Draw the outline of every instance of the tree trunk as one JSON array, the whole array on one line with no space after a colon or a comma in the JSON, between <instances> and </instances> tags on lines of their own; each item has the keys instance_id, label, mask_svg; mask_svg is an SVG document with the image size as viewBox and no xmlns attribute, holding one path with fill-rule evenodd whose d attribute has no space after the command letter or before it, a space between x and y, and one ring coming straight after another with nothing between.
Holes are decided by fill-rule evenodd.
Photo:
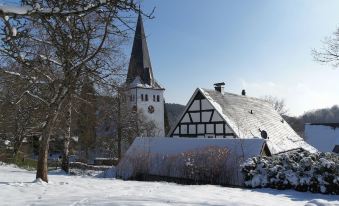
<instances>
[{"instance_id":1,"label":"tree trunk","mask_svg":"<svg viewBox=\"0 0 339 206\"><path fill-rule=\"evenodd\" d=\"M37 167L37 171L36 176L37 180L39 178L44 181L47 182L48 182L48 153L49 147L50 131L49 126L46 126L43 130L42 138L40 142L39 153Z\"/></svg>"},{"instance_id":2,"label":"tree trunk","mask_svg":"<svg viewBox=\"0 0 339 206\"><path fill-rule=\"evenodd\" d=\"M61 168L67 173L69 173L69 147L71 136L71 111L72 107L71 100L69 100L68 110L66 114L66 127L67 129L65 133L64 142L63 154L62 159L62 163Z\"/></svg>"},{"instance_id":3,"label":"tree trunk","mask_svg":"<svg viewBox=\"0 0 339 206\"><path fill-rule=\"evenodd\" d=\"M15 136L14 141L15 139L15 142L13 146L13 157L16 158L18 153L19 153L20 149L21 149L22 143L24 139L24 133L22 128L19 133L18 131L18 133Z\"/></svg>"},{"instance_id":4,"label":"tree trunk","mask_svg":"<svg viewBox=\"0 0 339 206\"><path fill-rule=\"evenodd\" d=\"M122 122L121 115L121 109L120 100L121 102L120 98L120 94L119 93L118 104L118 118L117 127L118 147L118 159L120 160L122 156L122 146L121 144L123 143L121 142L122 140L121 134L122 135L121 129L122 131L121 124L121 120Z\"/></svg>"}]
</instances>

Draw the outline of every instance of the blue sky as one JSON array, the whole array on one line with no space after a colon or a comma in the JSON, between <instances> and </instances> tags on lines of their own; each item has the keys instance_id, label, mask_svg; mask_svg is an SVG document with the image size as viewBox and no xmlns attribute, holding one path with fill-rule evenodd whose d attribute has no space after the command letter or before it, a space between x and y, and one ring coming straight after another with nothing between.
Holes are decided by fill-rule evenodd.
<instances>
[{"instance_id":1,"label":"blue sky","mask_svg":"<svg viewBox=\"0 0 339 206\"><path fill-rule=\"evenodd\" d=\"M299 115L308 110L333 106L339 103L339 69L334 69L329 65L322 65L314 61L310 51L314 48L321 48L324 38L331 35L339 25L339 1L335 0L207 0L144 0L141 7L146 11L151 11L155 5L155 18L150 20L144 18L145 29L148 36L148 42L154 74L157 79L166 89L165 94L166 102L186 104L196 87L213 88L213 83L222 81L226 82L226 91L240 94L242 89L246 89L248 96L262 97L266 95L271 95L285 99L290 115ZM125 54L129 55L132 43Z\"/></svg>"},{"instance_id":2,"label":"blue sky","mask_svg":"<svg viewBox=\"0 0 339 206\"><path fill-rule=\"evenodd\" d=\"M188 100L196 87L211 88L215 82L226 81L226 91L240 94L242 89L246 89L248 95L259 97L270 95L285 99L290 115L299 115L308 110L319 108L329 107L339 103L339 69L334 69L328 65L322 65L314 61L310 51L314 48L321 48L324 38L331 35L339 25L339 1L331 0L322 1L316 0L218 0L209 1L197 0L144 0L143 8L149 11L155 6L155 19L145 21L145 26L154 72L157 78L166 88L166 101L185 104Z\"/></svg>"}]
</instances>

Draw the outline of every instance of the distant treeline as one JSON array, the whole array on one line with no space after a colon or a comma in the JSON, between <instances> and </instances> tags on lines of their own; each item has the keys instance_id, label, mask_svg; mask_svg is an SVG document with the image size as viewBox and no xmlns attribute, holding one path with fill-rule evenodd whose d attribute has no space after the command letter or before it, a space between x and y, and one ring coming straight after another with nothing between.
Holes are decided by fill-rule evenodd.
<instances>
[{"instance_id":1,"label":"distant treeline","mask_svg":"<svg viewBox=\"0 0 339 206\"><path fill-rule=\"evenodd\" d=\"M180 104L171 103L167 103L166 102L165 107L168 117L168 122L171 129L175 124L178 118L180 118L180 116L184 110L185 106Z\"/></svg>"},{"instance_id":2,"label":"distant treeline","mask_svg":"<svg viewBox=\"0 0 339 206\"><path fill-rule=\"evenodd\" d=\"M304 124L307 123L339 123L339 106L335 105L330 108L328 108L313 110L309 111L298 117L296 117L284 116L285 119L292 127L301 137L304 137Z\"/></svg>"}]
</instances>

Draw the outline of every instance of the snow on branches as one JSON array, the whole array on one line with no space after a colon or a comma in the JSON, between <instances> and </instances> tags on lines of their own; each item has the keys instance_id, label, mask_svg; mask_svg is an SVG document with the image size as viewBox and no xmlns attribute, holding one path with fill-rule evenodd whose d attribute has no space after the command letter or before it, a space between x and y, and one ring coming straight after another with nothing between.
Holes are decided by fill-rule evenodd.
<instances>
[{"instance_id":1,"label":"snow on branches","mask_svg":"<svg viewBox=\"0 0 339 206\"><path fill-rule=\"evenodd\" d=\"M108 7L112 6L120 8L119 2L120 4L121 2L117 0L100 0L80 1L74 2L72 7L66 7L63 5L69 5L69 2L63 1L55 1L59 3L57 3L52 6L45 6L46 2L43 0L39 3L35 3L31 5L17 6L0 5L0 14L13 15L35 15L33 14L42 15L75 15L75 14L79 15L83 13L86 13L90 11L94 11L101 7ZM123 5L129 5L131 9L137 10L137 9L133 0L124 1Z\"/></svg>"},{"instance_id":2,"label":"snow on branches","mask_svg":"<svg viewBox=\"0 0 339 206\"><path fill-rule=\"evenodd\" d=\"M273 157L254 157L246 161L242 166L242 172L245 178L245 186L254 188L261 187L269 187L277 189L294 189L298 191L307 191L330 194L339 194L339 155L334 153L320 153L298 152L296 151L272 156Z\"/></svg>"}]
</instances>

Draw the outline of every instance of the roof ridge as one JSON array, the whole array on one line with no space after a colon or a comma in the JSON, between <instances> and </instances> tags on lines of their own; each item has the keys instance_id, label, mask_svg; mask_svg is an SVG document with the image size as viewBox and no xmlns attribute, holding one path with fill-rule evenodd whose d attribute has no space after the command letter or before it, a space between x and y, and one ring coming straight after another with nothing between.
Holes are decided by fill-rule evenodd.
<instances>
[{"instance_id":1,"label":"roof ridge","mask_svg":"<svg viewBox=\"0 0 339 206\"><path fill-rule=\"evenodd\" d=\"M224 94L231 95L239 97L248 99L252 99L261 101L265 103L266 103L270 104L268 102L261 98L255 97L244 95L227 92L224 92ZM199 88L205 91L206 91L219 92L217 91L216 91L213 89Z\"/></svg>"}]
</instances>

